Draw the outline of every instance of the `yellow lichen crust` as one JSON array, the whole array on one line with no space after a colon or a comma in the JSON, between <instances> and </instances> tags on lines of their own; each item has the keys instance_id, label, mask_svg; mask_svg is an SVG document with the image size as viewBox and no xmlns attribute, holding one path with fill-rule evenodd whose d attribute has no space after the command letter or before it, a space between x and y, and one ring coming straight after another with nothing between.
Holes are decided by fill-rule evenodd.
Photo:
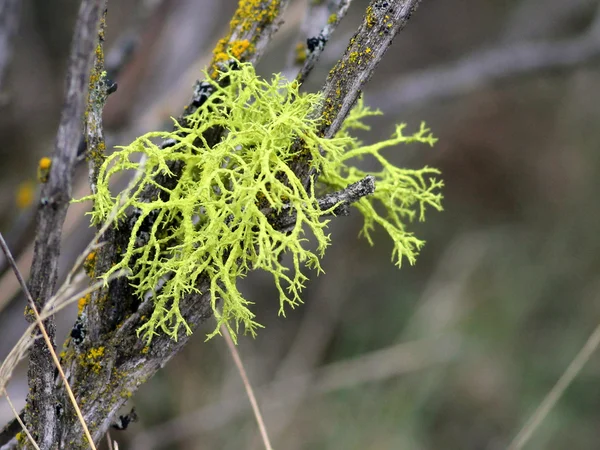
<instances>
[{"instance_id":1,"label":"yellow lichen crust","mask_svg":"<svg viewBox=\"0 0 600 450\"><path fill-rule=\"evenodd\" d=\"M52 163L51 158L47 157L42 157L39 162L38 167L38 181L41 183L46 183L48 180Z\"/></svg>"},{"instance_id":2,"label":"yellow lichen crust","mask_svg":"<svg viewBox=\"0 0 600 450\"><path fill-rule=\"evenodd\" d=\"M299 94L298 83L288 83L277 74L269 81L258 78L251 63L240 63L219 73L219 79L227 78L226 88L207 77L215 91L199 109L185 118L185 126L175 122L175 132L150 132L110 155L100 168L96 194L86 198L94 200L93 223L102 223L118 205L117 221L132 209L137 211L128 245L121 258L104 276L121 269L130 269L132 286L140 297L152 293L155 304L152 314L139 330L149 342L153 335L161 331L176 339L181 327L190 332L179 308L179 301L184 295L197 291L199 276L206 276L218 325L210 337L218 333L222 323L235 335L241 324L251 335L260 327L249 307L252 303L241 294L236 283L250 269L263 269L272 275L280 297L280 312L301 302L300 293L307 278L301 271L304 265L321 272L320 259L329 242L326 216L334 209L322 211L316 203L316 194L344 187L365 175L348 164L356 156L372 155L382 164L374 197L363 199L356 205L365 217L364 232L368 239L374 223L380 223L395 241L394 255L399 262L405 256L412 263L422 243L405 230L402 220L410 219L427 205L440 209L439 182L428 180L434 169L406 170L394 167L380 155L381 149L403 142L419 141L432 144L434 140L424 128L414 136L404 137L400 131L389 141L364 147L347 133L351 128L366 128L359 120L374 113L359 105L338 135L332 139L324 139L317 134L319 119L314 118L322 100L319 94ZM302 181L290 170L290 164L299 153L294 143L298 138L302 143L301 151L321 171L324 184L305 191ZM108 187L114 175L132 169L141 171L136 187L129 193L112 194ZM176 185L169 189L156 185L157 175L169 175L174 162L184 165ZM274 227L274 218L284 209L298 218L290 231L282 232ZM142 200L139 194L149 187L158 187L162 192L161 198L153 201ZM204 136L217 128L224 129L222 139L210 148ZM156 143L159 139L173 139L175 144L162 150ZM316 250L307 244L306 230L316 239ZM291 268L280 263L282 254L290 255ZM380 215L373 202L383 203L386 214ZM144 164L137 163L136 152L146 155ZM223 299L221 312L216 309L217 299Z\"/></svg>"},{"instance_id":3,"label":"yellow lichen crust","mask_svg":"<svg viewBox=\"0 0 600 450\"><path fill-rule=\"evenodd\" d=\"M219 65L227 60L232 56L237 60L244 61L248 59L248 56L254 53L256 41L259 37L262 30L273 22L280 12L280 0L240 0L237 8L230 22L230 28L227 36L219 40L213 51L213 57L210 67L209 73L211 78L216 79L220 70ZM252 38L252 42L241 38L245 36ZM256 30L253 34L252 30Z\"/></svg>"},{"instance_id":4,"label":"yellow lichen crust","mask_svg":"<svg viewBox=\"0 0 600 450\"><path fill-rule=\"evenodd\" d=\"M96 348L91 348L87 353L79 355L79 361L81 365L87 367L92 371L97 374L101 372L102 366L102 362L104 358L105 348L103 347L98 347Z\"/></svg>"}]
</instances>

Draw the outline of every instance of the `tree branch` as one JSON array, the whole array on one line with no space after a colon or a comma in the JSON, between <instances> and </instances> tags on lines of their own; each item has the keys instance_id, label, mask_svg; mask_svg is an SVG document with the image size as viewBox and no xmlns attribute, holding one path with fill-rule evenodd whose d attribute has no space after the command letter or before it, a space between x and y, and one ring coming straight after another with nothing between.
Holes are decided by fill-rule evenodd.
<instances>
[{"instance_id":1,"label":"tree branch","mask_svg":"<svg viewBox=\"0 0 600 450\"><path fill-rule=\"evenodd\" d=\"M47 299L53 294L57 277L60 249L61 231L71 197L71 178L81 131L83 114L86 102L87 78L93 61L95 41L102 8L103 0L83 0L80 7L73 39L69 67L67 75L65 99L55 145L55 152L48 181L42 189L42 196L37 214L37 227L29 288L37 308L41 311ZM54 366L49 350L43 341L36 341L31 350L28 376L30 389L26 419L27 424L42 450L54 448L58 439L58 427L56 409L56 396L54 374ZM53 342L55 326L53 319L49 317L44 324ZM28 319L31 323L35 319L28 315Z\"/></svg>"},{"instance_id":2,"label":"tree branch","mask_svg":"<svg viewBox=\"0 0 600 450\"><path fill-rule=\"evenodd\" d=\"M363 21L351 40L343 56L330 72L323 89L324 103L321 113L323 120L320 131L324 137L333 137L337 132L358 98L364 85L370 78L396 35L403 29L418 6L421 0L402 0L388 1L372 0L367 8Z\"/></svg>"},{"instance_id":3,"label":"tree branch","mask_svg":"<svg viewBox=\"0 0 600 450\"><path fill-rule=\"evenodd\" d=\"M406 105L421 103L458 96L480 88L519 77L529 76L545 72L565 70L600 59L600 14L596 13L596 17L588 29L579 36L562 40L514 43L475 52L452 63L408 74L385 86L385 88L371 93L368 98L384 110L389 110Z\"/></svg>"},{"instance_id":4,"label":"tree branch","mask_svg":"<svg viewBox=\"0 0 600 450\"><path fill-rule=\"evenodd\" d=\"M323 105L319 113L322 119L318 133L331 139L339 130L341 125L356 102L364 85L368 81L390 45L393 39L404 27L419 4L421 0L402 0L386 1L372 0L367 8L362 22L357 31L351 39L343 56L330 72L322 90L324 97ZM297 176L307 184L316 176L316 168L311 168L309 162L304 158L300 158L292 167Z\"/></svg>"},{"instance_id":5,"label":"tree branch","mask_svg":"<svg viewBox=\"0 0 600 450\"><path fill-rule=\"evenodd\" d=\"M317 3L311 2L308 7L300 32L302 39L295 48L290 59L293 61L292 68L298 68L296 79L299 83L303 83L318 62L319 58L331 36L341 21L345 16L352 0L329 0L329 1Z\"/></svg>"},{"instance_id":6,"label":"tree branch","mask_svg":"<svg viewBox=\"0 0 600 450\"><path fill-rule=\"evenodd\" d=\"M118 411L137 388L161 368L187 343L189 336L182 330L176 341L165 335L155 335L150 345L140 341L136 332L146 321L154 306L151 295L141 300L132 295L128 280L122 278L112 281L88 302L79 316L63 355L62 362L81 408L84 420L89 424L94 443L102 438ZM390 2L372 1L363 24L351 42L344 57L332 71L324 90L327 103L324 111L328 120L321 130L322 135L333 136L359 95L359 90L369 77L396 33L400 31L418 4L417 0L399 0ZM241 2L232 22L230 34L221 41L215 50L212 67L229 59L229 54L246 61L256 62L277 26L279 15L290 0L253 2ZM133 211L130 216L119 223L119 228L111 227L102 235L104 246L90 256L88 267L89 275L94 278L108 270L120 257L121 249L125 248L136 216ZM197 292L185 296L179 300L179 310L192 332L213 314L209 293L210 281L203 276L196 283ZM373 177L367 177L339 192L325 196L318 201L322 208L330 209L339 202L344 203L333 213L340 214L346 213L347 204L373 192L374 182ZM60 448L80 449L86 447L81 427L74 415L64 414L61 420L61 433L57 442ZM186 109L187 114L197 107L202 98L200 82L195 90L193 101ZM214 135L207 138L207 143L218 142L221 131L216 129ZM58 394L58 402L64 404L67 398L62 388ZM156 198L159 192L143 193L146 198ZM164 177L160 182L172 183L177 180ZM104 314L88 314L96 308ZM356 60L359 49L364 54L360 60ZM332 107L341 106L334 114ZM281 228L287 226L282 218ZM347 63L353 68L345 68Z\"/></svg>"}]
</instances>

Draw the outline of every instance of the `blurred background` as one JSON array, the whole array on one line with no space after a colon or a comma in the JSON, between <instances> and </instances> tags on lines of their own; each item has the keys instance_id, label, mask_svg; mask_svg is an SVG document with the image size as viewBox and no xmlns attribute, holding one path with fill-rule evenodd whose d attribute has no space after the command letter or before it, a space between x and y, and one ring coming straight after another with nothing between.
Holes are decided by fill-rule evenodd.
<instances>
[{"instance_id":1,"label":"blurred background","mask_svg":"<svg viewBox=\"0 0 600 450\"><path fill-rule=\"evenodd\" d=\"M396 163L409 167L435 166L443 172L445 212L430 212L425 223L412 223L411 230L427 242L415 266L393 267L388 236L378 232L374 248L358 235L361 224L358 214L332 222L333 242L322 265L327 274L311 278L304 295L305 304L279 318L277 295L266 274L254 273L241 283L265 327L256 339L242 338L238 347L262 407L275 449L505 449L587 341L600 319L600 175L600 3L595 0L424 0L363 91L366 103L383 111L385 115L371 119L372 130L360 136L367 143L391 134L395 123L404 122L415 131L424 119L439 139L434 148L402 147L388 153ZM237 2L218 0L110 0L106 34L107 64L125 47L133 50L115 77L119 87L104 110L107 139L110 145L125 144L143 132L170 127L170 117L179 115L217 40L224 35ZM0 92L0 227L25 271L30 264L37 161L52 153L62 100L66 63L78 2L73 0L23 0L12 55ZM131 399L141 420L124 432L112 431L121 449L260 449L262 445L239 376L222 339L204 340L214 323L207 323L190 344ZM531 449L600 449L600 356L591 359L526 445ZM260 74L287 73L308 1L292 1L279 32L258 67ZM0 277L0 361L25 329L22 299L11 273ZM356 0L303 88L317 91L360 22L368 1ZM64 274L93 234L83 214L89 205L72 205L65 228L61 266ZM13 400L21 409L27 392L25 363L8 386ZM59 343L69 333L77 308L59 315ZM87 193L87 171L84 163L78 171L74 197ZM0 425L13 417L4 400L0 400Z\"/></svg>"}]
</instances>

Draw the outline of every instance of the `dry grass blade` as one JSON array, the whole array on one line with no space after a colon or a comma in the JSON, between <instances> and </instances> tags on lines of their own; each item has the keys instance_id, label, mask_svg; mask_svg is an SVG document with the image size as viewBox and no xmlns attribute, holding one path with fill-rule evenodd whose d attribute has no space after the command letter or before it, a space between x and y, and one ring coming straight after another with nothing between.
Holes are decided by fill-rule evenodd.
<instances>
[{"instance_id":1,"label":"dry grass blade","mask_svg":"<svg viewBox=\"0 0 600 450\"><path fill-rule=\"evenodd\" d=\"M42 333L44 340L59 373L69 397L72 403L90 446L94 450L96 449L92 438L70 386L58 359L58 357L53 347L52 342L46 330L42 320L24 279L21 275L12 255L1 233L0 234L0 245L23 290L27 297L31 308L35 316L36 323Z\"/></svg>"},{"instance_id":2,"label":"dry grass blade","mask_svg":"<svg viewBox=\"0 0 600 450\"><path fill-rule=\"evenodd\" d=\"M5 396L11 410L15 416L16 419L19 423L23 431L27 436L29 440L33 446L36 450L40 450L38 445L33 438L30 433L26 426L21 419L19 413L15 408L9 396L7 391L3 387L3 395Z\"/></svg>"},{"instance_id":3,"label":"dry grass blade","mask_svg":"<svg viewBox=\"0 0 600 450\"><path fill-rule=\"evenodd\" d=\"M261 413L253 390L242 362L240 356L228 330L226 326L221 326L221 332L230 352L231 352L235 364L241 377L255 417L261 434L262 439L267 450L272 450L272 448L264 421Z\"/></svg>"},{"instance_id":4,"label":"dry grass blade","mask_svg":"<svg viewBox=\"0 0 600 450\"><path fill-rule=\"evenodd\" d=\"M32 344L39 336L33 338L33 331L37 326L37 322L29 326L24 332L0 366L0 390L5 388L16 366L25 356ZM76 302L82 297L101 288L104 284L103 279L84 289L71 294L67 289L61 297L55 296L50 299L40 314L41 319L44 320L48 317L55 314L69 305ZM124 272L119 272L108 278L107 282L124 274Z\"/></svg>"},{"instance_id":5,"label":"dry grass blade","mask_svg":"<svg viewBox=\"0 0 600 450\"><path fill-rule=\"evenodd\" d=\"M600 323L560 378L535 411L531 417L514 439L508 448L510 450L519 450L523 448L540 425L562 396L566 390L588 361L600 344Z\"/></svg>"}]
</instances>

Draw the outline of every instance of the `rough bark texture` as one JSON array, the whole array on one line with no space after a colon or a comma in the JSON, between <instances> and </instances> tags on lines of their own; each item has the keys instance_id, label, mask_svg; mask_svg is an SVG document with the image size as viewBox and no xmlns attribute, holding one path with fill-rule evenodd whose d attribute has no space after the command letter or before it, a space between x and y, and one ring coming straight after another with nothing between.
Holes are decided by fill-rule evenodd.
<instances>
[{"instance_id":1,"label":"rough bark texture","mask_svg":"<svg viewBox=\"0 0 600 450\"><path fill-rule=\"evenodd\" d=\"M67 78L65 99L55 145L55 151L48 180L43 188L37 214L37 226L33 261L30 274L29 289L38 309L42 309L45 302L53 293L56 283L60 250L61 231L71 197L71 179L81 132L83 115L85 110L88 76L94 57L94 49L103 0L84 0L80 8L74 35ZM26 422L42 450L58 447L59 434L54 368L49 351L44 341L39 340L34 343L30 353L28 374L30 390L27 402ZM54 320L50 318L44 322L50 337L54 336Z\"/></svg>"},{"instance_id":2,"label":"rough bark texture","mask_svg":"<svg viewBox=\"0 0 600 450\"><path fill-rule=\"evenodd\" d=\"M62 354L62 363L95 443L101 439L119 410L138 387L165 365L187 342L189 336L182 332L176 342L165 336L156 336L149 345L139 339L136 331L147 319L153 307L152 298L138 299L133 296L127 279L118 279L93 294L80 315ZM60 231L70 196L70 179L81 131L81 119L85 106L85 94L88 81L92 89L98 89L87 76L93 61L97 27L102 11L100 0L83 2L75 35L66 106L57 140L57 154L39 213L40 224L36 238L36 259L32 273L31 291L41 304L54 288ZM351 41L342 59L331 72L324 89L326 101L322 113L325 119L321 132L325 136L333 136L356 101L363 85L369 78L394 37L404 26L418 4L417 0L398 0L388 2L372 1L367 10L364 21ZM42 343L33 350L30 378L35 389L28 404L32 411L29 422L43 448L88 449L80 426L62 388L54 386L53 368ZM232 20L229 35L220 41L214 53L211 68L223 61L229 51L241 60L256 62L268 43L279 22L281 14L288 1L241 2ZM87 263L88 274L93 278L103 273L118 259L128 239L134 212L131 216L105 232L101 239L105 245L90 256ZM374 191L374 178L367 177L343 190L326 196L319 202L322 208L328 208L340 202L345 202L334 212L339 215L347 214L347 205ZM192 294L181 299L179 306L182 314L192 331L213 314L208 294ZM295 218L283 211L276 225L284 231ZM303 176L309 174L309 161L296 161L294 169ZM198 84L192 101L183 113L189 113L198 105L201 84ZM201 279L196 283L200 292L208 292L209 280ZM341 18L350 1L340 1L336 3ZM306 77L315 64L311 62L301 70L301 77ZM329 36L340 18L327 24ZM56 414L56 404L63 406L60 421ZM217 129L211 138L215 142L221 135ZM157 195L156 191L144 193L150 198ZM96 161L92 158L92 174ZM167 184L173 180L157 180ZM100 70L97 66L91 77Z\"/></svg>"}]
</instances>

